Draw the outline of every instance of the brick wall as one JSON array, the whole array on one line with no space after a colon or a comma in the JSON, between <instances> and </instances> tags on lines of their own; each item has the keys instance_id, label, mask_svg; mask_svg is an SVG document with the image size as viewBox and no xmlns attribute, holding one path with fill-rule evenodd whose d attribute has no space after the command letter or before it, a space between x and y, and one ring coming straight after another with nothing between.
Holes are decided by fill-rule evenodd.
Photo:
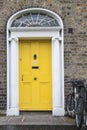
<instances>
[{"instance_id":1,"label":"brick wall","mask_svg":"<svg viewBox=\"0 0 87 130\"><path fill-rule=\"evenodd\" d=\"M7 91L6 84L6 42L6 25L9 18L12 15L20 10L27 8L35 7L39 7L46 8L55 12L62 18L64 25L64 66L65 80L69 80L74 78L83 79L87 79L87 0L0 0L0 109L6 109L6 89ZM65 85L65 95L67 95L71 90L71 88L69 86Z\"/></svg>"}]
</instances>

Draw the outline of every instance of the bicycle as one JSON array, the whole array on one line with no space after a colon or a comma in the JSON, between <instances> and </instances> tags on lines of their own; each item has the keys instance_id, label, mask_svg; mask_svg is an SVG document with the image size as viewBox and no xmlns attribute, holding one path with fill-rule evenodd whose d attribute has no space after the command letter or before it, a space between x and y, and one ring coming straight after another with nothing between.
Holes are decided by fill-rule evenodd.
<instances>
[{"instance_id":1,"label":"bicycle","mask_svg":"<svg viewBox=\"0 0 87 130\"><path fill-rule=\"evenodd\" d=\"M86 114L87 108L87 103L86 105L87 101L87 91L85 91L87 87L85 85L83 80L70 80L72 81L68 81L67 83L71 83L73 85L71 85L73 88L73 92L71 93L67 96L66 105L66 109L68 116L74 117L75 119L76 124L77 128L81 128L83 121L84 121L86 127L87 125L87 118Z\"/></svg>"}]
</instances>

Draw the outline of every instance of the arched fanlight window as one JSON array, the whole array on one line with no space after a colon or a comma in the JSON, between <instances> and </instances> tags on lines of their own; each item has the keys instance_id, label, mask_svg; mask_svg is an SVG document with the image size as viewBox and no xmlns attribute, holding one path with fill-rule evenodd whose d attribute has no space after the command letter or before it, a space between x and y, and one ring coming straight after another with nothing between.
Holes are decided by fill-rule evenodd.
<instances>
[{"instance_id":1,"label":"arched fanlight window","mask_svg":"<svg viewBox=\"0 0 87 130\"><path fill-rule=\"evenodd\" d=\"M39 27L39 26L42 27L49 27L56 26L60 26L57 20L54 18L46 14L40 13L25 13L27 14L23 14L18 17L12 22L11 27L29 27L33 26L34 28L34 26Z\"/></svg>"}]
</instances>

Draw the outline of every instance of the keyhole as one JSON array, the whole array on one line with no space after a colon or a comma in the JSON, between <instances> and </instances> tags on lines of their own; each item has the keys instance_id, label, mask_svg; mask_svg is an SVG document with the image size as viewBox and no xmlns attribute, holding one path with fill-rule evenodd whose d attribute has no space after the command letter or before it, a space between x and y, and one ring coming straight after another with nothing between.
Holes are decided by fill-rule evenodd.
<instances>
[{"instance_id":1,"label":"keyhole","mask_svg":"<svg viewBox=\"0 0 87 130\"><path fill-rule=\"evenodd\" d=\"M34 76L34 80L37 80L36 76L35 78Z\"/></svg>"},{"instance_id":2,"label":"keyhole","mask_svg":"<svg viewBox=\"0 0 87 130\"><path fill-rule=\"evenodd\" d=\"M35 53L33 57L35 61L37 59L37 55Z\"/></svg>"}]
</instances>

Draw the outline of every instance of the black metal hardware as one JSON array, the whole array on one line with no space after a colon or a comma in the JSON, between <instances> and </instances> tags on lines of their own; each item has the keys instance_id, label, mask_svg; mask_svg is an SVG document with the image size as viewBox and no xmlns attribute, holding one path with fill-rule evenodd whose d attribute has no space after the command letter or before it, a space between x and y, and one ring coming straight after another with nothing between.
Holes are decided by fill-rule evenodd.
<instances>
[{"instance_id":1,"label":"black metal hardware","mask_svg":"<svg viewBox=\"0 0 87 130\"><path fill-rule=\"evenodd\" d=\"M34 80L37 80L37 77L34 77Z\"/></svg>"},{"instance_id":2,"label":"black metal hardware","mask_svg":"<svg viewBox=\"0 0 87 130\"><path fill-rule=\"evenodd\" d=\"M39 67L37 66L32 66L32 69L39 69Z\"/></svg>"}]
</instances>

